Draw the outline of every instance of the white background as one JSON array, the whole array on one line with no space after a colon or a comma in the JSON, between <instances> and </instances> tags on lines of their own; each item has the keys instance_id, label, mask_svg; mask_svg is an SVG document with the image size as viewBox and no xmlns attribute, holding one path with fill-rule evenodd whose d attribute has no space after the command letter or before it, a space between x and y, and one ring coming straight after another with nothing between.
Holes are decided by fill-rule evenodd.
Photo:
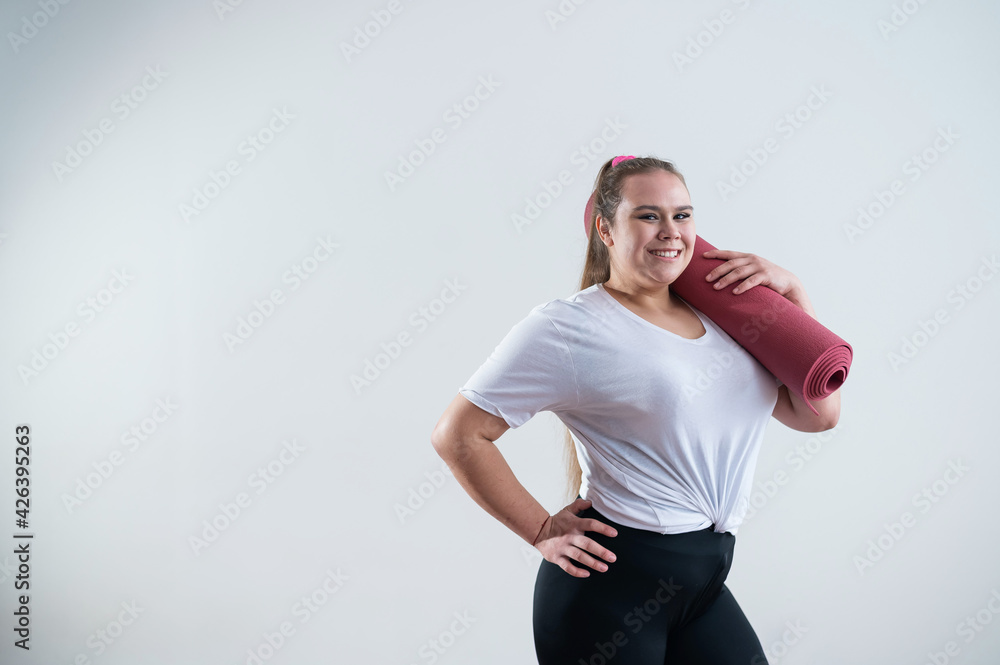
<instances>
[{"instance_id":1,"label":"white background","mask_svg":"<svg viewBox=\"0 0 1000 665\"><path fill-rule=\"evenodd\" d=\"M700 235L719 248L758 253L801 277L822 323L854 346L839 426L819 438L771 423L756 469L758 511L741 526L729 584L775 663L922 663L954 642L952 663L995 664L1000 644L996 530L998 449L994 425L998 280L976 281L1000 248L996 221L999 8L993 2L860 2L563 2L489 3L403 1L395 16L381 3L246 1L227 12L211 2L15 2L1 8L0 365L0 607L3 663L246 663L253 650L273 663L430 663L431 640L447 645L436 663L534 663L530 599L540 556L467 497L430 445L430 432L450 400L512 326L535 305L576 292L583 264L582 211L601 162L619 153L672 159L688 180ZM561 422L545 412L498 443L521 482L553 513L565 504ZM17 569L14 533L31 532L29 652L14 647ZM15 528L14 427L32 427L30 528ZM395 187L385 178L439 127L446 139ZM566 169L572 181L526 226L513 221ZM373 380L356 390L352 380L403 332L411 336ZM476 92L480 79L495 81L459 126L444 115ZM895 179L903 189L872 223L856 227L859 208L876 208ZM206 187L231 159L241 168L224 188ZM249 316L276 288L284 297L267 318ZM761 166L744 163L770 139L779 146ZM250 501L233 520L219 515L242 491ZM314 593L323 603L302 622L300 599ZM453 640L448 634L457 612L475 621ZM204 209L184 219L197 191L213 195ZM213 520L225 527L201 547L192 544ZM251 162L244 141L255 135L269 141ZM314 270L295 289L286 272L303 265ZM353 54L343 52L367 27L375 36ZM608 144L599 139L609 119L625 126ZM227 341L249 317L257 324L237 345ZM461 289L443 309L437 301L450 280ZM252 484L268 463L278 472L271 485ZM907 512L915 518L897 539L889 531ZM295 117L269 135L275 109ZM146 426L145 441L125 444L123 433ZM322 589L328 571L341 575L334 594ZM900 364L905 338L921 346ZM142 610L126 626L122 603ZM968 468L960 477L946 474L950 461ZM275 463L286 441L300 450ZM922 332L939 309L947 322ZM114 130L91 141L104 118ZM166 419L156 400L177 405ZM936 502L913 502L926 487ZM315 253L320 237L338 248ZM392 20L377 30L372 11ZM88 315L88 297L106 303ZM724 196L718 183L742 183ZM765 487L782 470L788 482Z\"/></svg>"}]
</instances>

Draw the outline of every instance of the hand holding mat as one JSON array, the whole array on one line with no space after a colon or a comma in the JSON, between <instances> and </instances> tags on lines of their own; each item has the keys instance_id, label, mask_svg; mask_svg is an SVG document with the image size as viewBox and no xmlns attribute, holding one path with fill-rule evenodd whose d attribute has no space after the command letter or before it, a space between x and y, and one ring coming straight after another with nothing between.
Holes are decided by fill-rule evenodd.
<instances>
[{"instance_id":1,"label":"hand holding mat","mask_svg":"<svg viewBox=\"0 0 1000 665\"><path fill-rule=\"evenodd\" d=\"M722 289L714 289L714 283L706 280L706 275L726 260L702 257L703 253L716 248L697 235L692 258L683 272L669 287L672 291L707 316L801 398L818 415L810 400L821 400L839 388L847 378L853 355L852 346L825 327L793 303L769 287L758 285L736 295L731 292L743 280L738 280Z\"/></svg>"}]
</instances>

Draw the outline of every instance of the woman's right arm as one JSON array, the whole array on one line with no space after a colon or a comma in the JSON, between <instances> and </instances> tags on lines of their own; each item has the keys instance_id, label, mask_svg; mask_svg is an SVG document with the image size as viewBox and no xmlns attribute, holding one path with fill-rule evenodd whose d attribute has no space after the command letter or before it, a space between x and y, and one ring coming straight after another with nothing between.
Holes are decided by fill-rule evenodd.
<instances>
[{"instance_id":1,"label":"woman's right arm","mask_svg":"<svg viewBox=\"0 0 1000 665\"><path fill-rule=\"evenodd\" d=\"M584 530L597 531L613 537L617 533L612 527L593 519L577 517L575 513L590 504L580 498L553 516L519 483L494 442L510 427L502 418L492 415L458 394L449 405L432 432L431 440L436 451L448 465L457 480L476 503L527 542L537 547L546 559L558 565L569 574L579 577L589 576L589 572L570 564L570 558L598 570L606 570L606 566L592 557L588 552L614 562L614 554L584 534Z\"/></svg>"}]
</instances>

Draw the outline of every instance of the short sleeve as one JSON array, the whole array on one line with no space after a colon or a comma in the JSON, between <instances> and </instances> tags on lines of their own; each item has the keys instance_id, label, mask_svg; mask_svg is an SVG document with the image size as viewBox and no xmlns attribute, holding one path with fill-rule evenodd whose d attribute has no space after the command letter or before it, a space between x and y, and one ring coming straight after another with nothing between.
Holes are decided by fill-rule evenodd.
<instances>
[{"instance_id":1,"label":"short sleeve","mask_svg":"<svg viewBox=\"0 0 1000 665\"><path fill-rule=\"evenodd\" d=\"M520 427L539 411L558 411L576 406L579 400L576 374L570 349L562 335L552 321L538 306L511 329L487 359L458 392L467 399L484 410L503 419L512 428Z\"/></svg>"}]
</instances>

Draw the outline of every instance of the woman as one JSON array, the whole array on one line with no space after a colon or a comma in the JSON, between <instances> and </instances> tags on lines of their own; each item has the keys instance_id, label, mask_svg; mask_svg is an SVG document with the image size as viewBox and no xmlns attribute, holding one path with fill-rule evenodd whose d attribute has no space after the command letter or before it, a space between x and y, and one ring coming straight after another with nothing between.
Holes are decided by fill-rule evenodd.
<instances>
[{"instance_id":1,"label":"woman","mask_svg":"<svg viewBox=\"0 0 1000 665\"><path fill-rule=\"evenodd\" d=\"M449 405L432 434L433 445L473 500L543 554L535 583L533 621L536 652L541 665L657 664L766 665L760 641L724 582L731 567L736 532L746 510L760 443L771 416L796 431L817 432L832 428L839 419L839 390L815 404L818 415L709 319L671 291L670 285L690 263L696 235L691 199L682 176L671 163L651 157L618 156L603 165L597 178L581 292L537 306L512 329ZM578 499L551 516L518 482L493 442L543 409L557 414L575 438L566 437L579 463L571 479ZM753 254L713 249L704 256L724 260L706 278L738 294L754 287L771 288L816 318L805 291L797 276Z\"/></svg>"}]
</instances>

